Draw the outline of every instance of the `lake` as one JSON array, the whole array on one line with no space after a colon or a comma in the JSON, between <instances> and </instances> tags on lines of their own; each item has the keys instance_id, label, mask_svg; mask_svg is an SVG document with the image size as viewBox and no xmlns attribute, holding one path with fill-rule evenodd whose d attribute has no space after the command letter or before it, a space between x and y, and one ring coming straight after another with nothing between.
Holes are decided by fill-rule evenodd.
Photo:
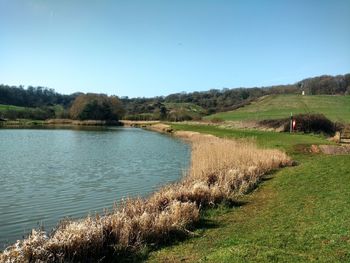
<instances>
[{"instance_id":1,"label":"lake","mask_svg":"<svg viewBox=\"0 0 350 263\"><path fill-rule=\"evenodd\" d=\"M161 186L179 179L188 167L190 162L190 146L178 139L165 135L134 128L119 128L93 128L80 130L60 129L0 129L0 249L27 235L31 229L43 226L45 230L51 230L58 222L66 217L80 218L90 214L101 213L106 208L112 208L114 203L120 201L123 197L134 196L146 196Z\"/></svg>"}]
</instances>

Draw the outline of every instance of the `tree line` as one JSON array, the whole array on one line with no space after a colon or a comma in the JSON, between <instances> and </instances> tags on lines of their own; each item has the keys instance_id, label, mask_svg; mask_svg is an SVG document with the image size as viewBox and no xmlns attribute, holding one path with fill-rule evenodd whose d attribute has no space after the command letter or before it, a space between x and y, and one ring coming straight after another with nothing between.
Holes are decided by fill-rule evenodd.
<instances>
[{"instance_id":1,"label":"tree line","mask_svg":"<svg viewBox=\"0 0 350 263\"><path fill-rule=\"evenodd\" d=\"M297 83L301 90L305 90L306 94L315 95L327 94L330 95L350 95L350 74L346 74L344 75L332 76L326 75L310 78L305 79Z\"/></svg>"},{"instance_id":2,"label":"tree line","mask_svg":"<svg viewBox=\"0 0 350 263\"><path fill-rule=\"evenodd\" d=\"M73 102L75 98L82 93L76 93L68 95L65 95L55 92L55 90L44 87L39 86L37 87L29 86L25 89L23 85L17 86L12 86L0 84L0 104L12 105L26 107L41 107L46 106L61 105L67 108Z\"/></svg>"},{"instance_id":3,"label":"tree line","mask_svg":"<svg viewBox=\"0 0 350 263\"><path fill-rule=\"evenodd\" d=\"M212 89L208 91L186 93L186 92L171 94L167 96L148 98L134 98L110 96L102 94L92 94L74 93L69 95L65 95L55 92L55 90L44 87L36 87L30 86L26 88L22 86L16 86L0 85L0 104L28 107L25 111L8 110L6 114L12 118L35 118L39 119L52 118L95 119L112 119L125 118L137 120L151 120L155 119L182 120L197 118L201 115L210 114L222 111L232 110L242 106L262 96L274 94L297 94L303 91L307 94L314 95L318 94L341 95L346 95L350 94L350 73L345 75L331 76L326 75L305 79L294 84L263 87L223 89ZM189 110L190 107L184 107L178 108L168 106L176 104L191 104L201 107L200 113Z\"/></svg>"}]
</instances>

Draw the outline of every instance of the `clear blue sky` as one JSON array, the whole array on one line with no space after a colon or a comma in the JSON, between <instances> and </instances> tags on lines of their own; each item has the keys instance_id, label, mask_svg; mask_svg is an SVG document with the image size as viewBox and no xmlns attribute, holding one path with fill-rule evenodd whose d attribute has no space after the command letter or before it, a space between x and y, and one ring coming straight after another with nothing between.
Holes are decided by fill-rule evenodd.
<instances>
[{"instance_id":1,"label":"clear blue sky","mask_svg":"<svg viewBox=\"0 0 350 263\"><path fill-rule=\"evenodd\" d=\"M77 91L105 93L131 97L163 95L184 91L197 91L215 88L250 87L292 83L307 77L325 74L341 74L350 73L350 0L247 0L237 1L176 0L171 1L133 0L97 0L93 1L85 0L0 0L0 83L12 85L39 85L52 88L61 93L69 94Z\"/></svg>"}]
</instances>

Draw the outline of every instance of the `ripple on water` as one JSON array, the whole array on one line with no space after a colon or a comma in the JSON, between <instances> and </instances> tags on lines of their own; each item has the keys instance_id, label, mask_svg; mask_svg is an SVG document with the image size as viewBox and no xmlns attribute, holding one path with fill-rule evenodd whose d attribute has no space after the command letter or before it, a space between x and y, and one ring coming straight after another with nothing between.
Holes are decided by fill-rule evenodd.
<instances>
[{"instance_id":1,"label":"ripple on water","mask_svg":"<svg viewBox=\"0 0 350 263\"><path fill-rule=\"evenodd\" d=\"M54 228L60 220L66 217L79 218L98 212L102 213L105 208L112 208L114 203L124 197L131 196L146 195L163 185L179 179L189 164L190 150L188 145L176 139L159 134L138 129L114 128L90 131L64 130L28 130L24 129L14 130L0 129L1 168L0 173L0 248L28 234L31 229L43 226L48 230Z\"/></svg>"}]
</instances>

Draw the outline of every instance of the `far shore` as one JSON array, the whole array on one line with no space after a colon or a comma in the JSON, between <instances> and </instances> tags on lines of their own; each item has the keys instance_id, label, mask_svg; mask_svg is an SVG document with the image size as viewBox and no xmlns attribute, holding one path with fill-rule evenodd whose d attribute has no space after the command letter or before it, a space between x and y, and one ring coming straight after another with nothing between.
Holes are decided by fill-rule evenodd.
<instances>
[{"instance_id":1,"label":"far shore","mask_svg":"<svg viewBox=\"0 0 350 263\"><path fill-rule=\"evenodd\" d=\"M19 119L17 120L9 120L1 121L0 123L0 127L9 128L14 128L37 127L54 127L58 126L62 127L62 126L66 127L73 126L124 126L123 122L114 120L84 120L62 119L57 119L39 120Z\"/></svg>"},{"instance_id":2,"label":"far shore","mask_svg":"<svg viewBox=\"0 0 350 263\"><path fill-rule=\"evenodd\" d=\"M141 121L121 120L117 121L113 120L84 120L62 119L35 120L25 119L18 119L16 120L6 120L0 121L0 128L25 128L42 127L46 128L55 127L64 127L87 126L120 126L127 127L144 128L148 128L152 127L152 130L158 129L162 125L160 121ZM168 131L162 131L165 132L170 132ZM153 128L154 124L156 126Z\"/></svg>"}]
</instances>

